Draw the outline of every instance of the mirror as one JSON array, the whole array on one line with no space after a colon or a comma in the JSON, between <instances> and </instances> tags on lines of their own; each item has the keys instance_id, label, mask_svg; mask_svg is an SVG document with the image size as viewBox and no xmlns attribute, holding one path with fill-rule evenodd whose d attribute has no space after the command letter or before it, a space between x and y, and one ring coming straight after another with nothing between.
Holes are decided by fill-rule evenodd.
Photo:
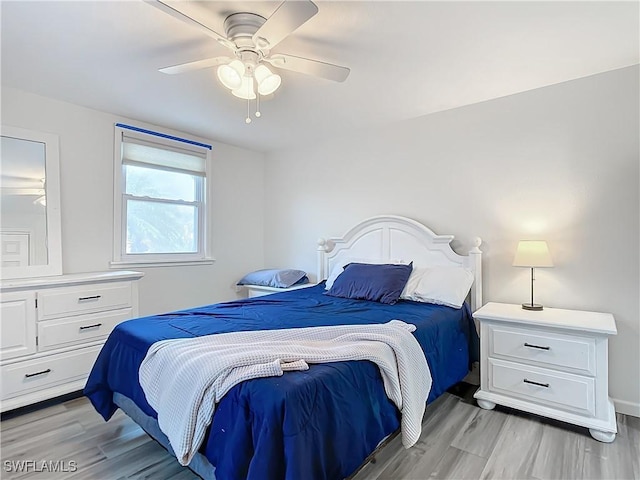
<instances>
[{"instance_id":1,"label":"mirror","mask_svg":"<svg viewBox=\"0 0 640 480\"><path fill-rule=\"evenodd\" d=\"M1 275L3 279L56 275L62 275L59 194L59 162L58 137L52 134L36 132L14 127L3 126L1 130L0 144L0 255Z\"/></svg>"}]
</instances>

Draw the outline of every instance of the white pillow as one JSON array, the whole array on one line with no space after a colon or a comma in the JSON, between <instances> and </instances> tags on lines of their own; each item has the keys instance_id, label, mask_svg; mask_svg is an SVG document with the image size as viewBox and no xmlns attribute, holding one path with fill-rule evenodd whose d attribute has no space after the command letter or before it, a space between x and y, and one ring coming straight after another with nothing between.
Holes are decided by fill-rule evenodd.
<instances>
[{"instance_id":1,"label":"white pillow","mask_svg":"<svg viewBox=\"0 0 640 480\"><path fill-rule=\"evenodd\" d=\"M415 293L421 280L428 268L413 268L409 278L401 294L400 298L408 300L421 301L415 298Z\"/></svg>"},{"instance_id":2,"label":"white pillow","mask_svg":"<svg viewBox=\"0 0 640 480\"><path fill-rule=\"evenodd\" d=\"M409 263L402 260L391 260L375 259L353 258L348 258L343 260L339 263L334 266L330 274L326 279L325 290L329 290L332 286L336 279L344 270L345 266L351 263L355 263L374 264L378 265L383 264L403 264L405 265Z\"/></svg>"},{"instance_id":3,"label":"white pillow","mask_svg":"<svg viewBox=\"0 0 640 480\"><path fill-rule=\"evenodd\" d=\"M456 308L461 308L463 303L469 292L474 280L474 276L472 272L461 267L434 267L432 268L427 268L421 278L413 295L413 299L418 301L449 306Z\"/></svg>"}]
</instances>

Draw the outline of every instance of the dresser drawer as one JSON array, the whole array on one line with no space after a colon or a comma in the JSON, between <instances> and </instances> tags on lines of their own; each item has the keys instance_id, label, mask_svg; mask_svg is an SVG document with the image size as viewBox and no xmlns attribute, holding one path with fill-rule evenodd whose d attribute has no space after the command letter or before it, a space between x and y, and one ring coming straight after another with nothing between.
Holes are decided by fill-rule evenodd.
<instances>
[{"instance_id":1,"label":"dresser drawer","mask_svg":"<svg viewBox=\"0 0 640 480\"><path fill-rule=\"evenodd\" d=\"M84 342L90 342L106 338L116 325L128 319L132 318L132 308L127 308L103 313L84 315L60 319L44 321L38 322L38 336L39 340L38 347L38 351L44 351Z\"/></svg>"},{"instance_id":2,"label":"dresser drawer","mask_svg":"<svg viewBox=\"0 0 640 480\"><path fill-rule=\"evenodd\" d=\"M115 284L100 284L88 286L70 287L59 288L38 292L38 320L43 320L103 311L132 307L132 291L130 282Z\"/></svg>"},{"instance_id":3,"label":"dresser drawer","mask_svg":"<svg viewBox=\"0 0 640 480\"><path fill-rule=\"evenodd\" d=\"M582 414L595 415L595 380L590 377L571 374L548 369L489 359L488 386L490 391L517 398L537 404L548 406Z\"/></svg>"},{"instance_id":4,"label":"dresser drawer","mask_svg":"<svg viewBox=\"0 0 640 480\"><path fill-rule=\"evenodd\" d=\"M0 367L2 382L2 399L11 398L22 394L47 388L56 385L82 379L87 377L102 346L91 347L32 360L11 364Z\"/></svg>"},{"instance_id":5,"label":"dresser drawer","mask_svg":"<svg viewBox=\"0 0 640 480\"><path fill-rule=\"evenodd\" d=\"M489 349L488 356L496 358L511 359L528 363L582 373L595 375L595 338L590 338L563 334L549 331L545 332L533 329L495 325L488 325L489 341Z\"/></svg>"}]
</instances>

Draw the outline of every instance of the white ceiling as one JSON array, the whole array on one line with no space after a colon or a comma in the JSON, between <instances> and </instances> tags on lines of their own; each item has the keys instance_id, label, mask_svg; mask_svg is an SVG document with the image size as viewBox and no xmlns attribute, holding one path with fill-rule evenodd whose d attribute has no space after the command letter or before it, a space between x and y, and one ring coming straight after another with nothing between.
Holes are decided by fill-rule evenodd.
<instances>
[{"instance_id":1,"label":"white ceiling","mask_svg":"<svg viewBox=\"0 0 640 480\"><path fill-rule=\"evenodd\" d=\"M634 64L639 62L639 2L611 2L442 1L438 2L318 1L319 13L273 50L351 67L351 75L343 84L280 70L283 82L273 99L262 103L262 118L245 125L246 101L235 98L217 82L214 68L175 76L158 73L157 68L230 53L213 39L141 1L1 1L1 37L2 85L12 87L264 152L323 139L373 125L380 125L491 99ZM280 2L200 2L190 6L204 14L215 31L223 32L223 19L230 13L247 10L268 17Z\"/></svg>"}]
</instances>

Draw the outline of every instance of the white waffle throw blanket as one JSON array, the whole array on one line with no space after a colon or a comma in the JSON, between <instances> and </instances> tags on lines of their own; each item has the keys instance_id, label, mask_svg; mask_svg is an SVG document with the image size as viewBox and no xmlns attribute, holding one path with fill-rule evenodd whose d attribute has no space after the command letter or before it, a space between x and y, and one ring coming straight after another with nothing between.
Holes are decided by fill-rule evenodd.
<instances>
[{"instance_id":1,"label":"white waffle throw blanket","mask_svg":"<svg viewBox=\"0 0 640 480\"><path fill-rule=\"evenodd\" d=\"M412 334L416 326L397 320L383 324L352 325L225 333L194 338L165 340L152 344L139 369L139 380L148 402L157 412L159 427L168 438L179 462L186 466L198 450L213 416L215 405L234 385L249 379L281 375L288 370L307 370L309 363L321 363L356 360L368 360L377 364L381 373L386 394L401 412L401 432L403 445L408 448L415 444L421 434L421 423L432 381L428 365L421 347Z\"/></svg>"}]
</instances>

